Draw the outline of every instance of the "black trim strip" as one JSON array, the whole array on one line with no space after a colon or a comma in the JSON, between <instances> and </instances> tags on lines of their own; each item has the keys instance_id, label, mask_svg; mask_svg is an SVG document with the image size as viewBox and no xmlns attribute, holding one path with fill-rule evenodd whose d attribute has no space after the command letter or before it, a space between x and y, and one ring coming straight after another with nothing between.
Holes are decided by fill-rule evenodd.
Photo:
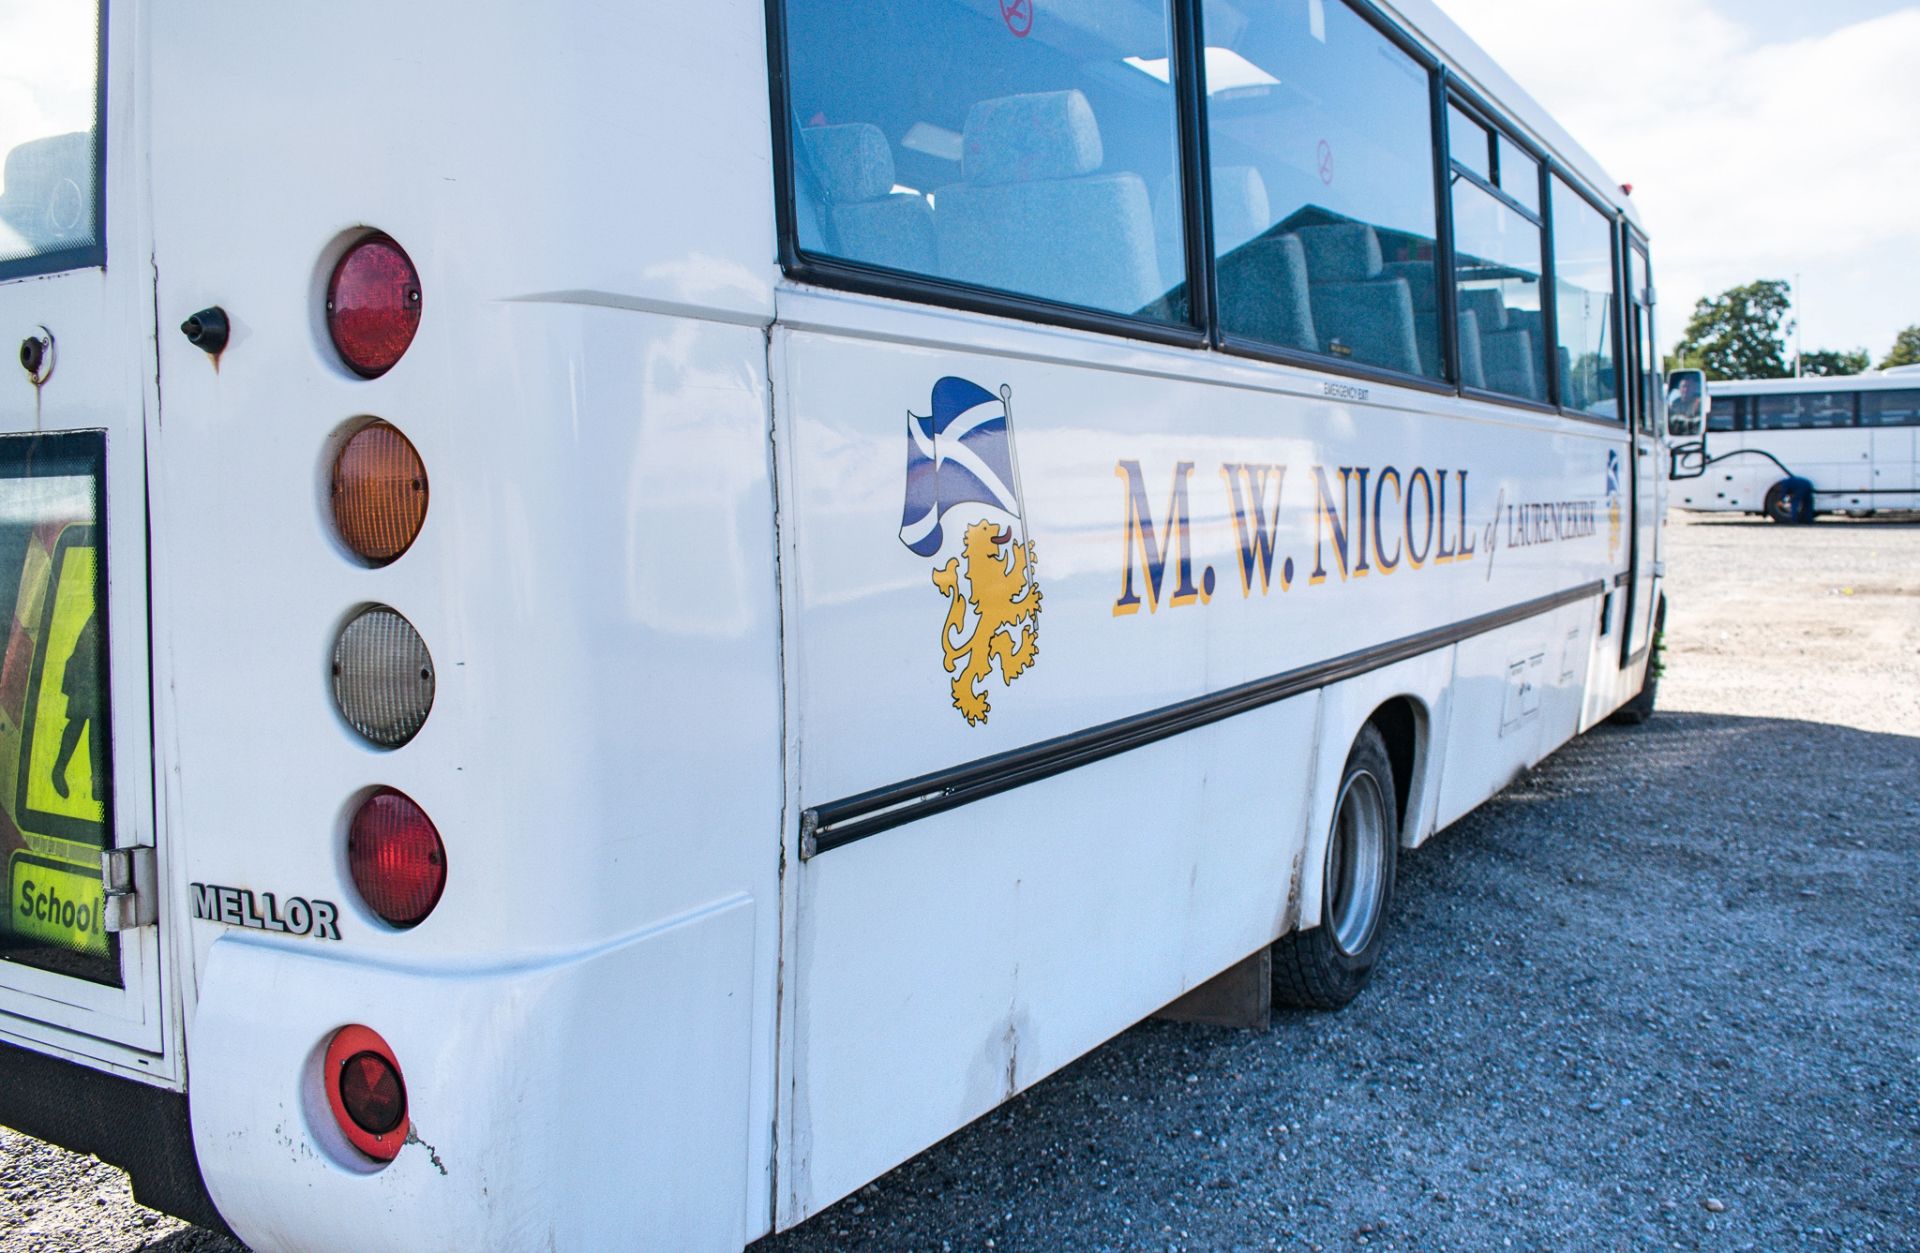
<instances>
[{"instance_id":1,"label":"black trim strip","mask_svg":"<svg viewBox=\"0 0 1920 1253\"><path fill-rule=\"evenodd\" d=\"M950 810L1360 675L1603 594L1604 583L1595 582L1221 691L804 810L801 819L801 857L805 859L932 815Z\"/></svg>"},{"instance_id":2,"label":"black trim strip","mask_svg":"<svg viewBox=\"0 0 1920 1253\"><path fill-rule=\"evenodd\" d=\"M1822 489L1815 486L1814 495L1844 496L1875 495L1885 494L1892 495L1917 495L1916 488L1870 489Z\"/></svg>"}]
</instances>

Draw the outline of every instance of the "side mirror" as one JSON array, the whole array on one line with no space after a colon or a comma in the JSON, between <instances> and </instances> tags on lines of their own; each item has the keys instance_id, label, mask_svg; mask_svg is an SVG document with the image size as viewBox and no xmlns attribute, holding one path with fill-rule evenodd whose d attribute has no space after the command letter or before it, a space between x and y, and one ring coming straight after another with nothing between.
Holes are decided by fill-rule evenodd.
<instances>
[{"instance_id":1,"label":"side mirror","mask_svg":"<svg viewBox=\"0 0 1920 1253\"><path fill-rule=\"evenodd\" d=\"M1704 436L1711 403L1704 372L1696 368L1671 371L1667 377L1668 435L1676 439L1696 439Z\"/></svg>"},{"instance_id":2,"label":"side mirror","mask_svg":"<svg viewBox=\"0 0 1920 1253\"><path fill-rule=\"evenodd\" d=\"M1708 462L1706 443L1704 438L1688 443L1671 445L1670 479L1677 480L1694 479L1705 475Z\"/></svg>"}]
</instances>

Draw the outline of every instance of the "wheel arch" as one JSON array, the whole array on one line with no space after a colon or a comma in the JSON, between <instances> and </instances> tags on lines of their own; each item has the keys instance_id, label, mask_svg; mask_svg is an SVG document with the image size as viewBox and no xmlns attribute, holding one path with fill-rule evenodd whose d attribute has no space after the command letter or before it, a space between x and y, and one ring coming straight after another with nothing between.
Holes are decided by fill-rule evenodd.
<instances>
[{"instance_id":1,"label":"wheel arch","mask_svg":"<svg viewBox=\"0 0 1920 1253\"><path fill-rule=\"evenodd\" d=\"M1367 719L1382 735L1393 770L1399 841L1403 847L1412 845L1416 838L1416 819L1429 737L1430 719L1425 703L1414 696L1402 694L1385 701Z\"/></svg>"}]
</instances>

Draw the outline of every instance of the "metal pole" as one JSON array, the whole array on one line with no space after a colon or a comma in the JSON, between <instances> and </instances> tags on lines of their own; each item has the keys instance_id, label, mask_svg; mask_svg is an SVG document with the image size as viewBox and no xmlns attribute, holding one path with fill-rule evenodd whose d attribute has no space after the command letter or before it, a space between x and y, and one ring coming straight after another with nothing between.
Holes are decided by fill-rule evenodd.
<instances>
[{"instance_id":1,"label":"metal pole","mask_svg":"<svg viewBox=\"0 0 1920 1253\"><path fill-rule=\"evenodd\" d=\"M1804 377L1803 368L1804 353L1803 346L1803 317L1801 301L1801 274L1797 272L1794 281L1795 345L1795 378Z\"/></svg>"}]
</instances>

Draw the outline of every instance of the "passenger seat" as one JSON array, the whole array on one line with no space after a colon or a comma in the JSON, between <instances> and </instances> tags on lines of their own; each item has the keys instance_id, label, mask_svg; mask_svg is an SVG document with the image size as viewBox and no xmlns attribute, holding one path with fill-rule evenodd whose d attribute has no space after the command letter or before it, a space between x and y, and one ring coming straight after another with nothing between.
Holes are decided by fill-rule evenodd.
<instances>
[{"instance_id":1,"label":"passenger seat","mask_svg":"<svg viewBox=\"0 0 1920 1253\"><path fill-rule=\"evenodd\" d=\"M1133 313L1154 305L1165 293L1157 261L1153 215L1145 182L1134 173L1098 174L1105 156L1093 109L1080 91L1071 90L987 99L973 105L964 126L963 182L938 190L936 226L940 273L958 281L1114 312Z\"/></svg>"},{"instance_id":2,"label":"passenger seat","mask_svg":"<svg viewBox=\"0 0 1920 1253\"><path fill-rule=\"evenodd\" d=\"M1523 326L1514 324L1501 292L1496 288L1461 289L1460 304L1463 312L1472 312L1478 320L1487 388L1496 392L1531 399L1544 399L1532 334Z\"/></svg>"},{"instance_id":3,"label":"passenger seat","mask_svg":"<svg viewBox=\"0 0 1920 1253\"><path fill-rule=\"evenodd\" d=\"M880 127L865 123L803 128L800 132L808 167L815 176L825 201L826 250L847 260L924 274L935 272L936 254L933 212L924 196L893 191L897 179L890 146Z\"/></svg>"},{"instance_id":4,"label":"passenger seat","mask_svg":"<svg viewBox=\"0 0 1920 1253\"><path fill-rule=\"evenodd\" d=\"M4 188L0 192L0 220L17 232L34 249L49 248L80 237L93 228L91 209L93 133L89 130L28 140L7 151L4 162Z\"/></svg>"},{"instance_id":5,"label":"passenger seat","mask_svg":"<svg viewBox=\"0 0 1920 1253\"><path fill-rule=\"evenodd\" d=\"M1310 283L1313 320L1326 352L1367 364L1418 374L1422 373L1412 291L1405 277L1383 277L1382 251L1375 228L1362 222L1300 228L1296 233L1304 249Z\"/></svg>"}]
</instances>

